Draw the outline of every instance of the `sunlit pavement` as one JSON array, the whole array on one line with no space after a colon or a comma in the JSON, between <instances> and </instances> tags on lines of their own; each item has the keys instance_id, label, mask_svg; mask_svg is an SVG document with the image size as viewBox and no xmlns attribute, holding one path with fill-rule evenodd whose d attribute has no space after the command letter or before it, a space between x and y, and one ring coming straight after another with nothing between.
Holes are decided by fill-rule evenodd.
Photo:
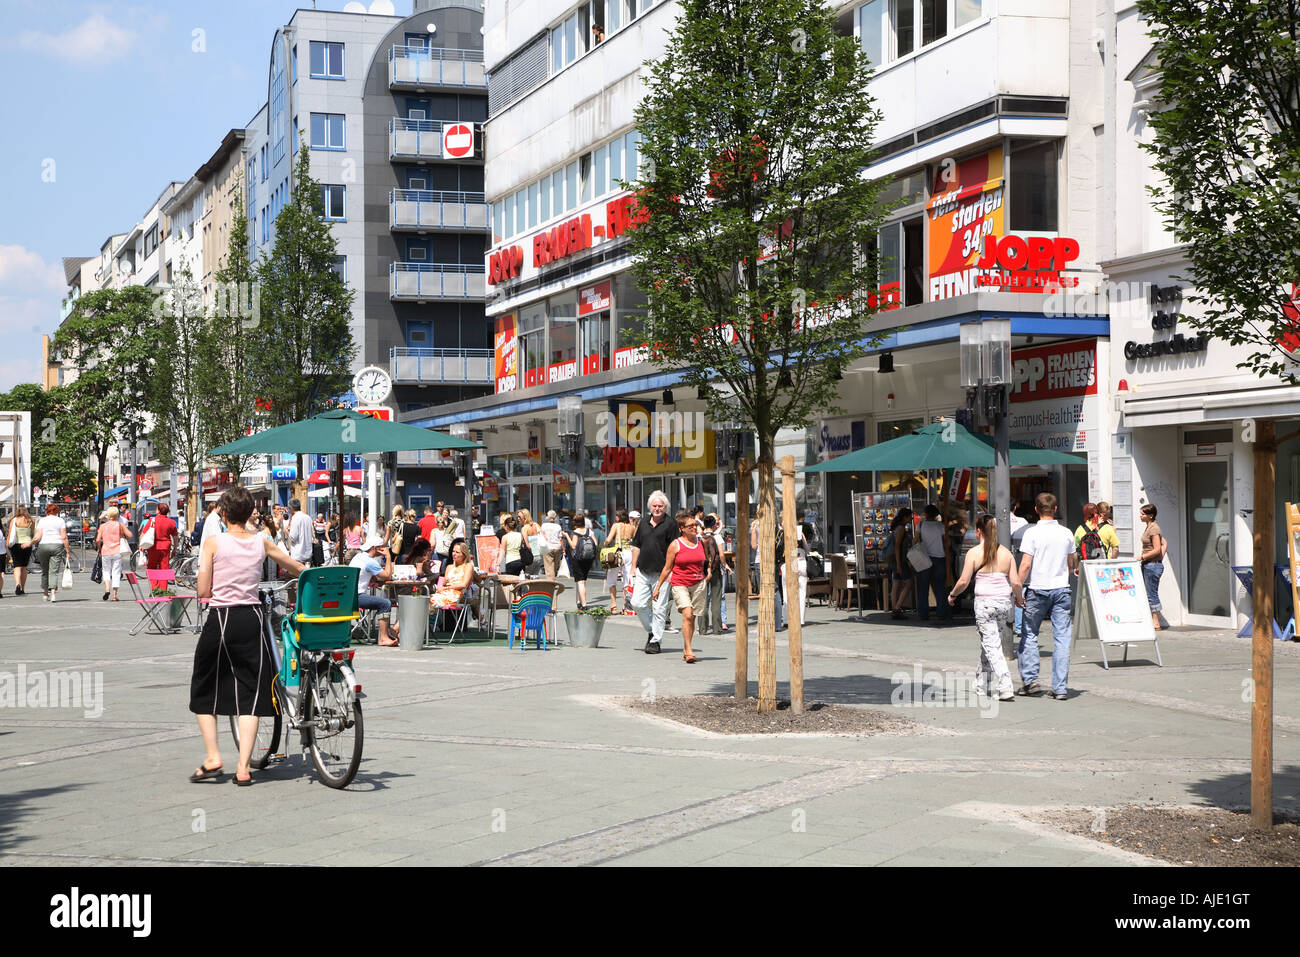
<instances>
[{"instance_id":1,"label":"sunlit pavement","mask_svg":"<svg viewBox=\"0 0 1300 957\"><path fill-rule=\"evenodd\" d=\"M187 702L194 635L127 637L140 615L131 602L105 603L85 578L53 606L34 595L0 600L0 673L24 676L30 691L0 710L0 861L7 863L257 862L329 864L1129 864L1140 859L1030 823L1017 811L1045 806L1102 806L1127 802L1243 805L1249 801L1249 641L1224 632L1186 629L1162 633L1163 668L1155 666L1150 645L1134 645L1128 662L1103 670L1095 640L1073 648L1070 699L1024 698L994 706L971 689L979 649L972 621L938 627L810 606L803 635L807 701L885 708L914 719L922 733L865 738L821 736L720 737L628 713L613 702L619 697L731 692L734 635L699 638L693 667L682 662L680 635L666 635L663 655L643 655L644 633L634 618L610 618L598 649L554 648L544 652L459 644L423 651L362 647L355 662L365 689L365 758L347 791L328 790L298 753L257 777L253 788L187 781L203 754ZM1277 642L1275 800L1294 807L1300 779L1300 647ZM50 707L29 692L60 671L102 676L102 701L85 694L74 708ZM779 695L787 695L787 631L778 634ZM222 720L223 758L231 770L236 756ZM757 648L750 636L751 695L756 691Z\"/></svg>"}]
</instances>

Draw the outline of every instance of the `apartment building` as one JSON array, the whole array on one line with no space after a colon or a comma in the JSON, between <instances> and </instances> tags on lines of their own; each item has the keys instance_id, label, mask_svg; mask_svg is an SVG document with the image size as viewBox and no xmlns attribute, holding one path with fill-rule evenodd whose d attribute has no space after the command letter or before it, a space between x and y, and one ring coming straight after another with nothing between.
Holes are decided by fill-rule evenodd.
<instances>
[{"instance_id":1,"label":"apartment building","mask_svg":"<svg viewBox=\"0 0 1300 957\"><path fill-rule=\"evenodd\" d=\"M899 435L942 416L965 415L958 368L960 329L989 317L1010 319L1014 353L1026 366L1085 366L1068 384L1024 381L1016 391L1012 437L1080 453L1088 465L1015 472L1013 502L1050 486L1063 498L1067 518L1100 489L1108 467L1109 406L1097 396L1095 369L1108 363L1108 323L1104 311L1059 316L1049 293L1057 279L1086 288L1098 281L1096 185L1100 160L1097 129L1103 122L1103 56L1094 36L1100 21L1090 6L1059 0L874 0L832 5L840 32L857 38L876 67L870 89L883 114L876 162L864 174L888 181L887 199L901 201L877 237L888 264L882 282L899 306L874 321L887 335L874 353L845 370L838 404L850 413L780 433L777 454L793 454L797 466ZM677 503L700 502L734 520L734 476L721 442L698 441L629 463L598 445L597 414L658 407L698 413L704 405L672 387L681 377L651 365L628 337L647 301L632 279L617 211L628 199L616 182L637 178L639 139L632 116L645 84L644 62L660 56L681 8L648 0L548 0L518 5L489 0L485 9L489 101L486 190L493 221L486 313L495 325L494 394L405 419L437 429L460 423L484 430L488 447L487 508L573 508L579 488L586 507L605 512L642 505L651 489L663 486ZM825 540L839 543L851 531L850 492L901 485L913 489L921 501L936 494L937 475L829 475L797 480L800 506ZM988 285L994 274L976 269L978 238L991 236L1021 246L1068 240L1037 283ZM587 450L576 477L556 447L557 402L576 395L586 413ZM558 256L534 264L534 239L584 216L607 227ZM987 481L977 476L977 496L987 501ZM733 455L753 437L726 444Z\"/></svg>"},{"instance_id":2,"label":"apartment building","mask_svg":"<svg viewBox=\"0 0 1300 957\"><path fill-rule=\"evenodd\" d=\"M399 413L487 394L491 381L491 333L482 314L488 217L484 194L481 125L488 112L482 52L482 13L478 0L415 0L411 16L391 15L391 4L375 4L366 12L298 10L274 36L268 67L268 99L247 128L244 146L245 199L249 215L251 258L268 255L274 242L274 219L292 193L292 170L301 130L313 177L321 184L323 208L338 243L338 271L356 294L352 322L357 367L380 366L393 382L388 404ZM451 470L441 456L405 452L396 459L403 500L419 505L452 486Z\"/></svg>"}]
</instances>

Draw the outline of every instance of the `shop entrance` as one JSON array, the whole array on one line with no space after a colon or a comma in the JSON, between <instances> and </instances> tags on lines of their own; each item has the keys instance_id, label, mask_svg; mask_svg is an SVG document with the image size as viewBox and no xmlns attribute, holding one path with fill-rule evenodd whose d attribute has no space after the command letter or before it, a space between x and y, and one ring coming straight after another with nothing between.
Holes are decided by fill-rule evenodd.
<instances>
[{"instance_id":1,"label":"shop entrance","mask_svg":"<svg viewBox=\"0 0 1300 957\"><path fill-rule=\"evenodd\" d=\"M1187 623L1225 628L1233 626L1232 599L1232 572L1229 564L1231 552L1231 514L1229 492L1230 458L1215 456L1184 462L1183 514L1182 521L1186 544L1183 592L1186 596Z\"/></svg>"}]
</instances>

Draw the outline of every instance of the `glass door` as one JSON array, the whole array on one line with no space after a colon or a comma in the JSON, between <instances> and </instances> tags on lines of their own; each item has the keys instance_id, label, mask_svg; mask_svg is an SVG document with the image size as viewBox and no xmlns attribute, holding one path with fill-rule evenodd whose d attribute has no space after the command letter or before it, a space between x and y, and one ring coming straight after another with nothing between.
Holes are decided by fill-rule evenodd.
<instances>
[{"instance_id":1,"label":"glass door","mask_svg":"<svg viewBox=\"0 0 1300 957\"><path fill-rule=\"evenodd\" d=\"M1230 460L1226 457L1199 458L1184 463L1183 527L1186 542L1184 586L1181 590L1186 597L1187 619L1190 624L1231 627L1233 622L1232 597L1232 572L1229 565L1231 517L1229 490ZM1170 562L1166 559L1166 574L1170 573Z\"/></svg>"}]
</instances>

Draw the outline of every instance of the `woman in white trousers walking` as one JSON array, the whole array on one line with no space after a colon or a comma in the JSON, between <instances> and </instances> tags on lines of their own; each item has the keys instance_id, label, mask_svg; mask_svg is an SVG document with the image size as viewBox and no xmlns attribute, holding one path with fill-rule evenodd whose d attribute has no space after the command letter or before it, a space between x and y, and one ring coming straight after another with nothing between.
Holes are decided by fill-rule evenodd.
<instances>
[{"instance_id":1,"label":"woman in white trousers walking","mask_svg":"<svg viewBox=\"0 0 1300 957\"><path fill-rule=\"evenodd\" d=\"M974 609L981 645L979 670L976 681L976 693L994 695L1001 701L1013 700L1013 685L1003 652L1003 640L1012 611L1013 594L1016 605L1022 602L1022 584L1010 550L998 544L996 519L989 514L977 519L977 539L981 546L967 552L961 576L948 596L949 605L954 605L956 596L961 594L974 577Z\"/></svg>"}]
</instances>

